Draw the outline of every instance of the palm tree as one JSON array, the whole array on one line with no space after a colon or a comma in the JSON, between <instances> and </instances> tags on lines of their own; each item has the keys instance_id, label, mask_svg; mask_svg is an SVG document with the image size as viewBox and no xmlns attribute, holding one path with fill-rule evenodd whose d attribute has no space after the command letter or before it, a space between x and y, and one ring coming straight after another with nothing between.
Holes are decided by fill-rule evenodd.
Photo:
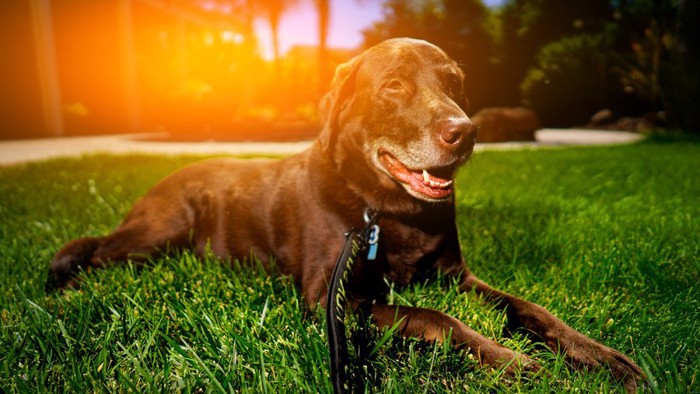
<instances>
[{"instance_id":1,"label":"palm tree","mask_svg":"<svg viewBox=\"0 0 700 394\"><path fill-rule=\"evenodd\" d=\"M252 2L264 16L268 21L272 34L273 54L273 58L275 65L275 70L277 77L279 77L281 68L280 62L279 43L279 25L282 15L290 8L297 3L298 0L252 0Z\"/></svg>"},{"instance_id":2,"label":"palm tree","mask_svg":"<svg viewBox=\"0 0 700 394\"><path fill-rule=\"evenodd\" d=\"M329 28L330 12L330 0L313 0L316 7L318 16L318 25L319 61L320 88L325 90L326 83L330 80L328 69L328 54L327 41Z\"/></svg>"}]
</instances>

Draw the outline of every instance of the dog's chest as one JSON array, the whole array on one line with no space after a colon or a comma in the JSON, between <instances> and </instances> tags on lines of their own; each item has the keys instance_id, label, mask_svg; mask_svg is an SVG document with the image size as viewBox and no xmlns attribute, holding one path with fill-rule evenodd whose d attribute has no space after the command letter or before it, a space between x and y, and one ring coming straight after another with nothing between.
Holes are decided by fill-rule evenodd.
<instances>
[{"instance_id":1,"label":"dog's chest","mask_svg":"<svg viewBox=\"0 0 700 394\"><path fill-rule=\"evenodd\" d=\"M407 284L432 273L435 269L437 263L446 253L445 247L449 247L445 241L446 233L429 233L418 228L395 224L383 225L380 240L380 256L386 259L386 276L393 281L403 284Z\"/></svg>"}]
</instances>

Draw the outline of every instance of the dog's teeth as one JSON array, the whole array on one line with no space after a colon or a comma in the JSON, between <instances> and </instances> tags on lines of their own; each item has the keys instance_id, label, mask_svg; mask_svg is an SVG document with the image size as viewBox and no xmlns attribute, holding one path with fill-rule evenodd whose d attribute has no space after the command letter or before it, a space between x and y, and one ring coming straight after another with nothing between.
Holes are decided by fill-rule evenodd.
<instances>
[{"instance_id":1,"label":"dog's teeth","mask_svg":"<svg viewBox=\"0 0 700 394\"><path fill-rule=\"evenodd\" d=\"M444 188L449 187L452 183L452 181L441 182L435 181L430 180L428 183L429 186L434 187Z\"/></svg>"},{"instance_id":2,"label":"dog's teeth","mask_svg":"<svg viewBox=\"0 0 700 394\"><path fill-rule=\"evenodd\" d=\"M450 180L443 182L433 180L427 170L424 169L422 172L423 180L423 184L430 187L437 188L445 188L450 186L453 182L454 181Z\"/></svg>"}]
</instances>

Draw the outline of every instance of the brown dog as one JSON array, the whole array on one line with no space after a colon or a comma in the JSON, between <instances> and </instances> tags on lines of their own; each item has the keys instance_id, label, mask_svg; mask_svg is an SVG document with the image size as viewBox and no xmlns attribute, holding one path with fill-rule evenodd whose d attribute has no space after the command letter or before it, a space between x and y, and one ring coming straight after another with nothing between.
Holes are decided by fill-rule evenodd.
<instances>
[{"instance_id":1,"label":"brown dog","mask_svg":"<svg viewBox=\"0 0 700 394\"><path fill-rule=\"evenodd\" d=\"M109 236L77 239L64 246L52 261L47 288L55 288L73 284L73 276L80 268L108 266L123 260L139 261L171 248L190 248L201 254L209 246L221 259L243 258L253 253L266 265L273 257L280 271L293 277L308 304L324 303L327 283L349 227L362 228L364 208L370 207L380 213L381 239L377 259L370 264L356 263L351 294L357 299L382 299L385 278L403 286L439 270L460 277L460 290L475 292L506 310L510 325L521 326L540 337L552 350L565 352L574 367L609 367L615 377L633 390L642 372L628 357L573 330L542 307L489 287L468 270L461 256L455 218L453 175L471 155L477 130L465 113L467 102L463 90L463 76L457 64L431 43L410 39L392 39L379 44L338 68L330 91L320 103L326 126L313 146L301 154L278 161L262 162L216 159L190 165L161 181L137 203L121 225ZM443 340L450 331L453 345L468 348L482 364L501 365L515 361L508 367L511 372L518 365L537 370L535 362L473 331L460 321L436 310L375 304L370 308L374 321L380 326L389 326L402 317L401 333L430 340Z\"/></svg>"}]
</instances>

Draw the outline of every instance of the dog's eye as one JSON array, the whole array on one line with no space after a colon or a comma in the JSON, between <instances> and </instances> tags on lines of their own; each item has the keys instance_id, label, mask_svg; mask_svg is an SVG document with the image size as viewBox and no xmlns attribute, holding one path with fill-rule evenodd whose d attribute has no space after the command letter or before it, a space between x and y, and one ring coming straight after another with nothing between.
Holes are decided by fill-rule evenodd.
<instances>
[{"instance_id":1,"label":"dog's eye","mask_svg":"<svg viewBox=\"0 0 700 394\"><path fill-rule=\"evenodd\" d=\"M389 81L384 84L384 88L390 90L394 91L398 91L403 90L403 86L401 82L398 80L394 79Z\"/></svg>"}]
</instances>

